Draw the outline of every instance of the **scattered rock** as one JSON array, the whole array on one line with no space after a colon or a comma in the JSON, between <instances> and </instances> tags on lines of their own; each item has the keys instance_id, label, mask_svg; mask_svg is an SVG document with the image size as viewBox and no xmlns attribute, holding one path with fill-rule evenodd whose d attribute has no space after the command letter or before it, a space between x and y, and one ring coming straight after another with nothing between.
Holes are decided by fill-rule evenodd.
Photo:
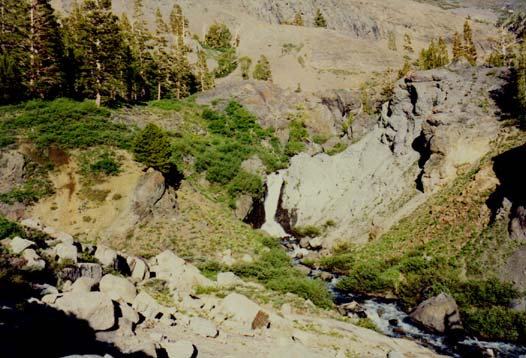
<instances>
[{"instance_id":1,"label":"scattered rock","mask_svg":"<svg viewBox=\"0 0 526 358\"><path fill-rule=\"evenodd\" d=\"M122 317L129 321L133 324L137 324L140 320L140 317L138 313L131 307L128 304L124 303L119 303L118 306L120 310L121 314Z\"/></svg>"},{"instance_id":2,"label":"scattered rock","mask_svg":"<svg viewBox=\"0 0 526 358\"><path fill-rule=\"evenodd\" d=\"M92 263L80 263L75 266L63 268L58 274L58 277L63 281L68 281L75 282L78 278L82 277L86 277L91 278L98 282L102 279L102 268L100 264Z\"/></svg>"},{"instance_id":3,"label":"scattered rock","mask_svg":"<svg viewBox=\"0 0 526 358\"><path fill-rule=\"evenodd\" d=\"M333 280L334 279L334 275L328 272L324 271L322 272L321 272L319 276L321 280L329 282Z\"/></svg>"},{"instance_id":4,"label":"scattered rock","mask_svg":"<svg viewBox=\"0 0 526 358\"><path fill-rule=\"evenodd\" d=\"M19 254L28 248L35 245L36 244L32 241L20 238L21 237L16 236L11 240L10 244L10 248L13 253L18 254Z\"/></svg>"},{"instance_id":5,"label":"scattered rock","mask_svg":"<svg viewBox=\"0 0 526 358\"><path fill-rule=\"evenodd\" d=\"M387 354L387 358L405 358L405 355L397 351L392 350Z\"/></svg>"},{"instance_id":6,"label":"scattered rock","mask_svg":"<svg viewBox=\"0 0 526 358\"><path fill-rule=\"evenodd\" d=\"M135 287L131 282L124 278L108 274L103 277L99 284L99 288L101 292L105 293L114 300L123 300L126 302L133 302L137 295L137 291Z\"/></svg>"},{"instance_id":7,"label":"scattered rock","mask_svg":"<svg viewBox=\"0 0 526 358\"><path fill-rule=\"evenodd\" d=\"M126 260L130 270L131 270L131 277L136 280L141 281L148 279L150 275L148 264L141 258L133 256L129 256Z\"/></svg>"},{"instance_id":8,"label":"scattered rock","mask_svg":"<svg viewBox=\"0 0 526 358\"><path fill-rule=\"evenodd\" d=\"M29 229L35 230L42 231L46 228L45 227L39 220L33 218L29 218L21 221L21 225Z\"/></svg>"},{"instance_id":9,"label":"scattered rock","mask_svg":"<svg viewBox=\"0 0 526 358\"><path fill-rule=\"evenodd\" d=\"M152 297L148 294L142 290L135 298L132 305L133 309L140 313L147 318L152 320L161 318L164 316L169 316L177 311L173 308L169 308L161 305Z\"/></svg>"},{"instance_id":10,"label":"scattered rock","mask_svg":"<svg viewBox=\"0 0 526 358\"><path fill-rule=\"evenodd\" d=\"M72 285L70 289L71 292L78 293L82 293L91 292L98 282L94 279L89 277L79 277Z\"/></svg>"},{"instance_id":11,"label":"scattered rock","mask_svg":"<svg viewBox=\"0 0 526 358\"><path fill-rule=\"evenodd\" d=\"M54 255L56 255L59 259L59 261L63 261L68 260L76 263L77 261L77 254L78 256L77 248L75 245L71 244L60 243L53 249Z\"/></svg>"},{"instance_id":12,"label":"scattered rock","mask_svg":"<svg viewBox=\"0 0 526 358\"><path fill-rule=\"evenodd\" d=\"M430 330L442 333L461 327L460 316L458 311L458 307L454 299L448 294L442 293L437 296L431 298L419 304L410 315L411 319L417 323Z\"/></svg>"},{"instance_id":13,"label":"scattered rock","mask_svg":"<svg viewBox=\"0 0 526 358\"><path fill-rule=\"evenodd\" d=\"M111 328L115 325L116 321L113 303L109 297L103 293L97 292L91 292L87 293L67 293L57 298L53 305L66 312L74 315L80 319L86 320L94 330L101 331L107 330Z\"/></svg>"},{"instance_id":14,"label":"scattered rock","mask_svg":"<svg viewBox=\"0 0 526 358\"><path fill-rule=\"evenodd\" d=\"M309 275L311 273L311 269L307 266L300 264L295 267L301 272L306 275Z\"/></svg>"},{"instance_id":15,"label":"scattered rock","mask_svg":"<svg viewBox=\"0 0 526 358\"><path fill-rule=\"evenodd\" d=\"M203 308L204 304L204 303L201 299L197 298L193 298L192 296L186 295L181 302L181 305L186 308L194 309L195 310L199 310Z\"/></svg>"},{"instance_id":16,"label":"scattered rock","mask_svg":"<svg viewBox=\"0 0 526 358\"><path fill-rule=\"evenodd\" d=\"M217 275L217 283L219 287L232 287L240 285L243 285L243 280L242 280L232 272L228 272L224 273L222 272Z\"/></svg>"},{"instance_id":17,"label":"scattered rock","mask_svg":"<svg viewBox=\"0 0 526 358\"><path fill-rule=\"evenodd\" d=\"M301 238L299 244L300 248L304 249L308 249L309 247L309 243L310 239L306 237L305 238Z\"/></svg>"},{"instance_id":18,"label":"scattered rock","mask_svg":"<svg viewBox=\"0 0 526 358\"><path fill-rule=\"evenodd\" d=\"M219 333L214 323L208 320L199 317L195 317L190 319L190 325L189 325L193 332L202 336L207 337L213 338L217 337Z\"/></svg>"},{"instance_id":19,"label":"scattered rock","mask_svg":"<svg viewBox=\"0 0 526 358\"><path fill-rule=\"evenodd\" d=\"M248 215L252 209L253 207L254 201L251 195L246 194L242 194L236 201L235 206L236 204L235 215L239 220L244 220Z\"/></svg>"},{"instance_id":20,"label":"scattered rock","mask_svg":"<svg viewBox=\"0 0 526 358\"><path fill-rule=\"evenodd\" d=\"M105 246L101 245L99 245L96 251L94 256L103 266L108 267L115 267L117 263L117 252Z\"/></svg>"},{"instance_id":21,"label":"scattered rock","mask_svg":"<svg viewBox=\"0 0 526 358\"><path fill-rule=\"evenodd\" d=\"M262 311L259 311L256 316L252 322L251 328L255 330L256 329L265 328L269 328L270 322L269 318L270 318L268 314Z\"/></svg>"},{"instance_id":22,"label":"scattered rock","mask_svg":"<svg viewBox=\"0 0 526 358\"><path fill-rule=\"evenodd\" d=\"M248 328L252 328L253 323L258 316L258 322L262 315L258 312L262 311L259 305L250 300L246 297L237 293L231 293L221 301L215 311L240 323Z\"/></svg>"},{"instance_id":23,"label":"scattered rock","mask_svg":"<svg viewBox=\"0 0 526 358\"><path fill-rule=\"evenodd\" d=\"M22 256L27 262L24 267L26 269L32 270L39 271L44 269L46 265L46 262L37 254L35 250L31 249L27 249L23 251L23 255Z\"/></svg>"},{"instance_id":24,"label":"scattered rock","mask_svg":"<svg viewBox=\"0 0 526 358\"><path fill-rule=\"evenodd\" d=\"M307 243L309 243L309 247L314 250L318 250L322 248L322 246L323 242L321 238L317 237L312 239Z\"/></svg>"},{"instance_id":25,"label":"scattered rock","mask_svg":"<svg viewBox=\"0 0 526 358\"><path fill-rule=\"evenodd\" d=\"M251 256L247 254L243 255L243 256L241 260L245 263L252 263L254 261L252 257L253 256Z\"/></svg>"},{"instance_id":26,"label":"scattered rock","mask_svg":"<svg viewBox=\"0 0 526 358\"><path fill-rule=\"evenodd\" d=\"M293 313L292 306L290 304L286 303L282 305L280 310L283 315L288 316L286 315L291 315Z\"/></svg>"},{"instance_id":27,"label":"scattered rock","mask_svg":"<svg viewBox=\"0 0 526 358\"><path fill-rule=\"evenodd\" d=\"M165 350L168 358L195 358L198 356L198 352L196 346L191 343L192 342L182 340L175 343L162 343L162 346Z\"/></svg>"}]
</instances>

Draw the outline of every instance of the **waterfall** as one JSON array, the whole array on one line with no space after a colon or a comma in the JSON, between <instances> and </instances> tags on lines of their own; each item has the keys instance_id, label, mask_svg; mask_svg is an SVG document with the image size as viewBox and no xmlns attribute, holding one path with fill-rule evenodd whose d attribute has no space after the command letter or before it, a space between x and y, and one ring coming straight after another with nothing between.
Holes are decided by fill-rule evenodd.
<instances>
[{"instance_id":1,"label":"waterfall","mask_svg":"<svg viewBox=\"0 0 526 358\"><path fill-rule=\"evenodd\" d=\"M280 197L282 186L284 181L283 177L285 172L286 171L282 170L268 175L266 183L267 189L267 193L264 204L265 214L265 221L261 228L261 229L265 231L270 235L277 238L282 238L288 236L288 235L280 224L275 219Z\"/></svg>"}]
</instances>

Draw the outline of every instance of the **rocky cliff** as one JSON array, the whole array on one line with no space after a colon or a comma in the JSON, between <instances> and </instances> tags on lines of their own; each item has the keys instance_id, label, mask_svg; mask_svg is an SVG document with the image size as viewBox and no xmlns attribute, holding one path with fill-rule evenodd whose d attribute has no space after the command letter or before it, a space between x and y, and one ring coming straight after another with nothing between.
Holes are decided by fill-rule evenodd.
<instances>
[{"instance_id":1,"label":"rocky cliff","mask_svg":"<svg viewBox=\"0 0 526 358\"><path fill-rule=\"evenodd\" d=\"M499 119L495 114L496 106L492 98L492 92L502 84L501 73L493 70L464 68L460 67L412 74L396 83L392 101L385 105L375 129L342 153L332 157L322 154L313 157L303 154L293 158L285 177L282 207L293 214L293 225L300 227L311 225L322 227L329 220L336 222L336 229L328 232L326 245L330 246L336 238L362 243L370 235L376 235L416 208L431 193L451 182L458 172L470 167L490 150L490 144L498 135Z\"/></svg>"}]
</instances>

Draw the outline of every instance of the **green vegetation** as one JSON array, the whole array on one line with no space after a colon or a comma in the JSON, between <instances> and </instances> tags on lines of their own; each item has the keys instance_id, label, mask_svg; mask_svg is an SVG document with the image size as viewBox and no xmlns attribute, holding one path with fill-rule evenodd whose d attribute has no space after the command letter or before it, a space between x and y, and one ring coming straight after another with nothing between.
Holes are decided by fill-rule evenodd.
<instances>
[{"instance_id":1,"label":"green vegetation","mask_svg":"<svg viewBox=\"0 0 526 358\"><path fill-rule=\"evenodd\" d=\"M238 61L240 66L242 76L243 80L248 80L250 77L250 68L252 64L252 59L246 56L242 56L244 57L240 57Z\"/></svg>"},{"instance_id":2,"label":"green vegetation","mask_svg":"<svg viewBox=\"0 0 526 358\"><path fill-rule=\"evenodd\" d=\"M18 236L25 237L24 233L22 229L18 224L8 220L0 215L0 240L3 239Z\"/></svg>"},{"instance_id":3,"label":"green vegetation","mask_svg":"<svg viewBox=\"0 0 526 358\"><path fill-rule=\"evenodd\" d=\"M135 155L135 159L147 166L155 169L163 173L168 173L173 165L170 160L171 158L171 146L167 134L155 124L149 123L146 127L137 134L133 142L132 148Z\"/></svg>"},{"instance_id":4,"label":"green vegetation","mask_svg":"<svg viewBox=\"0 0 526 358\"><path fill-rule=\"evenodd\" d=\"M293 267L293 263L283 250L279 248L274 248L267 252L262 254L255 263L236 265L231 270L242 277L254 278L265 284L265 286L276 291L284 293L291 292L305 299L309 299L316 305L323 308L329 308L333 305L331 297L325 285L322 281L310 279Z\"/></svg>"},{"instance_id":5,"label":"green vegetation","mask_svg":"<svg viewBox=\"0 0 526 358\"><path fill-rule=\"evenodd\" d=\"M0 132L7 133L11 136L25 136L30 140L40 149L47 149L53 144L63 149L80 148L85 148L98 145L108 145L128 149L131 141L131 132L126 126L112 123L110 119L110 111L103 108L96 108L95 104L91 101L78 102L70 99L61 98L53 101L46 101L34 100L15 106L0 107Z\"/></svg>"},{"instance_id":6,"label":"green vegetation","mask_svg":"<svg viewBox=\"0 0 526 358\"><path fill-rule=\"evenodd\" d=\"M422 70L426 70L446 66L449 62L449 57L447 48L443 39L440 37L437 45L433 39L428 48L424 49L420 52L419 61L419 65Z\"/></svg>"},{"instance_id":7,"label":"green vegetation","mask_svg":"<svg viewBox=\"0 0 526 358\"><path fill-rule=\"evenodd\" d=\"M205 44L211 48L218 50L228 49L231 47L232 35L229 29L225 24L221 23L213 23L210 27L205 37Z\"/></svg>"},{"instance_id":8,"label":"green vegetation","mask_svg":"<svg viewBox=\"0 0 526 358\"><path fill-rule=\"evenodd\" d=\"M318 7L314 18L314 25L315 27L326 28L327 26L327 22L322 12Z\"/></svg>"},{"instance_id":9,"label":"green vegetation","mask_svg":"<svg viewBox=\"0 0 526 358\"><path fill-rule=\"evenodd\" d=\"M265 55L261 55L255 67L253 74L253 78L257 80L261 80L266 81L270 80L272 76L271 71L270 63L266 56Z\"/></svg>"},{"instance_id":10,"label":"green vegetation","mask_svg":"<svg viewBox=\"0 0 526 358\"><path fill-rule=\"evenodd\" d=\"M293 156L299 153L304 150L305 146L304 142L309 136L308 132L303 124L303 119L301 114L289 122L289 131L290 129L289 140L285 147L285 154L289 156Z\"/></svg>"},{"instance_id":11,"label":"green vegetation","mask_svg":"<svg viewBox=\"0 0 526 358\"><path fill-rule=\"evenodd\" d=\"M307 225L309 226L301 227L294 227L293 231L296 237L309 237L313 238L321 235L322 234L322 230L321 229L317 227L312 225Z\"/></svg>"},{"instance_id":12,"label":"green vegetation","mask_svg":"<svg viewBox=\"0 0 526 358\"><path fill-rule=\"evenodd\" d=\"M217 56L218 67L214 70L214 74L216 78L222 78L227 76L237 69L238 62L235 49L232 48L225 51L219 53L218 58Z\"/></svg>"}]
</instances>

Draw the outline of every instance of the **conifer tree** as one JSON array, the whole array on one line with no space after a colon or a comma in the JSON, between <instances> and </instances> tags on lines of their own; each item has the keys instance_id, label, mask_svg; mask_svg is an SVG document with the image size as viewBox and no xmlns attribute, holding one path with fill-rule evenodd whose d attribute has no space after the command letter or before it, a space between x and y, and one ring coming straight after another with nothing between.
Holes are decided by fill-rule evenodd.
<instances>
[{"instance_id":1,"label":"conifer tree","mask_svg":"<svg viewBox=\"0 0 526 358\"><path fill-rule=\"evenodd\" d=\"M458 61L463 55L463 48L461 38L459 33L457 32L455 32L453 40L453 61Z\"/></svg>"},{"instance_id":2,"label":"conifer tree","mask_svg":"<svg viewBox=\"0 0 526 358\"><path fill-rule=\"evenodd\" d=\"M523 40L519 53L515 68L517 77L517 82L516 96L518 107L519 118L524 124L526 120L526 40Z\"/></svg>"},{"instance_id":3,"label":"conifer tree","mask_svg":"<svg viewBox=\"0 0 526 358\"><path fill-rule=\"evenodd\" d=\"M2 91L0 94L0 100L5 103L19 100L25 96L24 77L26 71L29 63L28 49L26 48L30 24L28 15L29 11L28 3L26 1L14 0L2 0L0 3L0 52L1 60L0 79ZM9 89L9 84L14 88L11 92Z\"/></svg>"},{"instance_id":4,"label":"conifer tree","mask_svg":"<svg viewBox=\"0 0 526 358\"><path fill-rule=\"evenodd\" d=\"M171 155L171 145L167 135L164 131L155 124L149 123L145 128L138 133L133 142L132 147L135 156L135 160L142 163L148 167L155 169L163 173L168 173L170 170L172 165L170 161Z\"/></svg>"},{"instance_id":5,"label":"conifer tree","mask_svg":"<svg viewBox=\"0 0 526 358\"><path fill-rule=\"evenodd\" d=\"M210 47L214 49L226 49L231 47L232 35L228 27L224 24L216 22L210 26L209 30L205 36L205 43Z\"/></svg>"},{"instance_id":6,"label":"conifer tree","mask_svg":"<svg viewBox=\"0 0 526 358\"><path fill-rule=\"evenodd\" d=\"M466 19L464 26L464 38L463 53L466 58L471 65L475 65L477 61L477 52L476 47L473 41L473 37L472 30L470 24L469 19Z\"/></svg>"},{"instance_id":7,"label":"conifer tree","mask_svg":"<svg viewBox=\"0 0 526 358\"><path fill-rule=\"evenodd\" d=\"M266 81L271 80L271 70L270 63L265 55L261 55L255 67L253 74L253 78L257 80L261 80Z\"/></svg>"},{"instance_id":8,"label":"conifer tree","mask_svg":"<svg viewBox=\"0 0 526 358\"><path fill-rule=\"evenodd\" d=\"M206 56L203 51L198 51L198 61L196 65L196 75L199 87L201 91L207 90L215 87L215 83L214 76L210 72L208 68Z\"/></svg>"},{"instance_id":9,"label":"conifer tree","mask_svg":"<svg viewBox=\"0 0 526 358\"><path fill-rule=\"evenodd\" d=\"M321 11L320 8L317 8L316 13L314 20L314 23L315 27L327 28L327 24L326 20Z\"/></svg>"},{"instance_id":10,"label":"conifer tree","mask_svg":"<svg viewBox=\"0 0 526 358\"><path fill-rule=\"evenodd\" d=\"M157 7L155 16L156 30L156 35L158 36L162 34L164 35L168 33L170 31L167 23L166 23L160 10L161 9Z\"/></svg>"},{"instance_id":11,"label":"conifer tree","mask_svg":"<svg viewBox=\"0 0 526 358\"><path fill-rule=\"evenodd\" d=\"M297 11L295 15L293 22L292 20L292 25L297 26L304 26L304 20L301 11Z\"/></svg>"},{"instance_id":12,"label":"conifer tree","mask_svg":"<svg viewBox=\"0 0 526 358\"><path fill-rule=\"evenodd\" d=\"M182 8L179 4L175 3L171 11L170 16L170 25L173 36L174 34L175 40L176 45L179 51L186 52L184 48L185 47L184 42L184 38L185 38L188 26L188 19L184 16Z\"/></svg>"},{"instance_id":13,"label":"conifer tree","mask_svg":"<svg viewBox=\"0 0 526 358\"><path fill-rule=\"evenodd\" d=\"M96 105L100 107L103 97L113 100L126 96L125 69L124 61L126 50L119 24L118 19L111 11L111 0L85 0L83 4L78 11L73 11L71 17L67 22L69 37L68 44L71 48L79 64L78 74L75 83L76 90L83 96L95 99Z\"/></svg>"},{"instance_id":14,"label":"conifer tree","mask_svg":"<svg viewBox=\"0 0 526 358\"><path fill-rule=\"evenodd\" d=\"M405 59L403 67L400 69L398 73L398 77L399 79L405 77L411 70L411 65L408 59Z\"/></svg>"}]
</instances>

